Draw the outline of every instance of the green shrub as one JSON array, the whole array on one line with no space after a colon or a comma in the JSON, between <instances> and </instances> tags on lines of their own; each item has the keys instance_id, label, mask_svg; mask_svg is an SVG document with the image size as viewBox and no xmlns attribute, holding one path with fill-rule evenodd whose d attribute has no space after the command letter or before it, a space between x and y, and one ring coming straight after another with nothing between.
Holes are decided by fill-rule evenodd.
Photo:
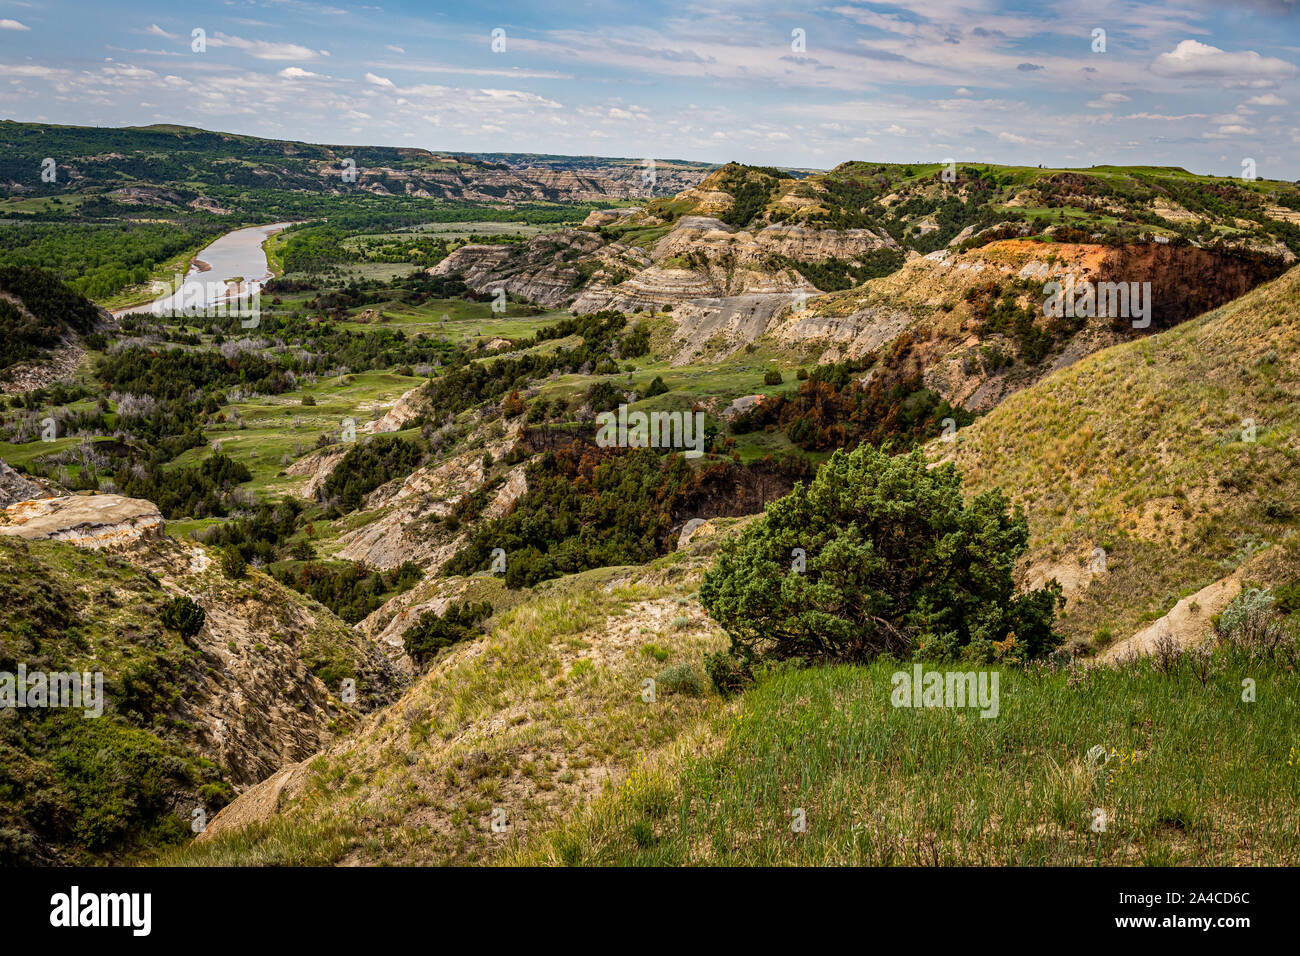
<instances>
[{"instance_id":1,"label":"green shrub","mask_svg":"<svg viewBox=\"0 0 1300 956\"><path fill-rule=\"evenodd\" d=\"M205 612L203 608L187 596L181 596L173 599L164 606L160 615L162 624L169 629L177 632L185 639L191 638L201 630L205 621Z\"/></svg>"},{"instance_id":2,"label":"green shrub","mask_svg":"<svg viewBox=\"0 0 1300 956\"><path fill-rule=\"evenodd\" d=\"M722 696L727 697L737 693L752 681L752 677L739 660L727 651L718 651L706 656L704 663L705 671L712 685Z\"/></svg>"},{"instance_id":3,"label":"green shrub","mask_svg":"<svg viewBox=\"0 0 1300 956\"><path fill-rule=\"evenodd\" d=\"M1290 615L1300 611L1300 581L1296 581L1273 588L1274 602L1274 608L1281 614Z\"/></svg>"},{"instance_id":4,"label":"green shrub","mask_svg":"<svg viewBox=\"0 0 1300 956\"><path fill-rule=\"evenodd\" d=\"M661 663L667 659L669 655L669 651L652 642L641 646L640 651L645 656L653 658L657 662Z\"/></svg>"},{"instance_id":5,"label":"green shrub","mask_svg":"<svg viewBox=\"0 0 1300 956\"><path fill-rule=\"evenodd\" d=\"M1216 619L1215 626L1222 642L1253 660L1273 660L1300 661L1300 644L1294 634L1289 631L1282 617L1274 610L1275 596L1270 589L1250 588L1241 591Z\"/></svg>"},{"instance_id":6,"label":"green shrub","mask_svg":"<svg viewBox=\"0 0 1300 956\"><path fill-rule=\"evenodd\" d=\"M664 382L661 376L656 376L647 387L643 397L650 398L670 391L669 387Z\"/></svg>"},{"instance_id":7,"label":"green shrub","mask_svg":"<svg viewBox=\"0 0 1300 956\"><path fill-rule=\"evenodd\" d=\"M1220 633L1226 637L1239 636L1258 621L1260 617L1268 615L1271 611L1274 603L1274 596L1269 589L1252 588L1240 592L1229 604L1219 616L1218 625Z\"/></svg>"},{"instance_id":8,"label":"green shrub","mask_svg":"<svg viewBox=\"0 0 1300 956\"><path fill-rule=\"evenodd\" d=\"M695 668L689 663L683 662L664 669L655 679L657 690L671 694L675 693L690 696L699 696L703 694L705 689Z\"/></svg>"},{"instance_id":9,"label":"green shrub","mask_svg":"<svg viewBox=\"0 0 1300 956\"><path fill-rule=\"evenodd\" d=\"M457 602L450 605L441 617L432 611L425 612L416 624L403 634L404 648L416 664L422 666L439 651L461 641L475 637L479 633L475 627L494 612L489 602Z\"/></svg>"},{"instance_id":10,"label":"green shrub","mask_svg":"<svg viewBox=\"0 0 1300 956\"><path fill-rule=\"evenodd\" d=\"M783 378L779 370L768 370L764 376L764 385L770 386L783 384Z\"/></svg>"},{"instance_id":11,"label":"green shrub","mask_svg":"<svg viewBox=\"0 0 1300 956\"><path fill-rule=\"evenodd\" d=\"M221 549L219 561L222 572L230 579L237 580L244 578L247 572L247 563L238 547L231 545Z\"/></svg>"},{"instance_id":12,"label":"green shrub","mask_svg":"<svg viewBox=\"0 0 1300 956\"><path fill-rule=\"evenodd\" d=\"M1014 648L1025 657L1041 656L1062 641L1053 628L1054 614L1063 601L1058 583L1017 596L1012 569L1028 543L1028 524L1019 508L1009 514L1007 499L995 489L963 501L960 475L951 463L932 468L922 452L893 457L866 444L849 453L836 451L806 488L801 482L737 537L723 543L699 590L702 606L730 635L733 652L745 660L803 658L813 661L862 662L882 653L926 655L934 648L985 658ZM807 565L801 573L793 568L794 549L803 549Z\"/></svg>"}]
</instances>

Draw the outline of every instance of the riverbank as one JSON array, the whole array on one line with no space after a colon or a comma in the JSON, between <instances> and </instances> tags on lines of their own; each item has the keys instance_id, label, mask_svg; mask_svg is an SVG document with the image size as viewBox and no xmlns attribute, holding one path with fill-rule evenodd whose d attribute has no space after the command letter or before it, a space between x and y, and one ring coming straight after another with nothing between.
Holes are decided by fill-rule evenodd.
<instances>
[{"instance_id":1,"label":"riverbank","mask_svg":"<svg viewBox=\"0 0 1300 956\"><path fill-rule=\"evenodd\" d=\"M263 281L283 273L267 250L268 243L294 222L278 222L264 225L246 226L230 231L200 247L172 259L156 272L161 274L146 289L142 287L101 303L115 317L132 312L144 311L177 295L180 284L198 275L205 276L204 283L227 281L233 279ZM176 282L177 275L182 276L181 283Z\"/></svg>"}]
</instances>

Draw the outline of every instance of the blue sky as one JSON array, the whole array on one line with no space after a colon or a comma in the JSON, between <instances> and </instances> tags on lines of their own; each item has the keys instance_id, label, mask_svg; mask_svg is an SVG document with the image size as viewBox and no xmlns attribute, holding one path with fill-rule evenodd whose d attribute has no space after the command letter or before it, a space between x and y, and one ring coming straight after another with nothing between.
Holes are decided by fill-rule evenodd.
<instances>
[{"instance_id":1,"label":"blue sky","mask_svg":"<svg viewBox=\"0 0 1300 956\"><path fill-rule=\"evenodd\" d=\"M20 120L112 126L165 122L314 142L416 146L443 150L541 152L829 167L849 159L892 161L982 160L1031 165L1156 164L1235 176L1247 157L1266 178L1300 179L1300 12L1296 0L1011 2L1007 0L910 0L906 3L628 2L522 3L397 1L358 5L297 0L216 0L204 3L151 0L0 0L0 116ZM207 48L195 53L191 36L203 29ZM504 31L504 51L492 50L493 30Z\"/></svg>"}]
</instances>

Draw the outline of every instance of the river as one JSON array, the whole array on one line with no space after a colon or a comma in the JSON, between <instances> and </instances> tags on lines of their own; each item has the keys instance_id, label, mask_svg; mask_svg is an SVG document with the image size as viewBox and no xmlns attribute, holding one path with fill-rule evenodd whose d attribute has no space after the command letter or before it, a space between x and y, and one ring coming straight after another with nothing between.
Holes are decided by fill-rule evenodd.
<instances>
[{"instance_id":1,"label":"river","mask_svg":"<svg viewBox=\"0 0 1300 956\"><path fill-rule=\"evenodd\" d=\"M193 259L181 287L149 303L115 311L114 316L135 312L152 312L156 314L173 314L232 301L241 294L249 295L260 290L261 284L272 276L262 244L269 237L291 225L288 221L272 224L242 228L223 235L206 247ZM231 284L234 279L243 279L243 285Z\"/></svg>"}]
</instances>

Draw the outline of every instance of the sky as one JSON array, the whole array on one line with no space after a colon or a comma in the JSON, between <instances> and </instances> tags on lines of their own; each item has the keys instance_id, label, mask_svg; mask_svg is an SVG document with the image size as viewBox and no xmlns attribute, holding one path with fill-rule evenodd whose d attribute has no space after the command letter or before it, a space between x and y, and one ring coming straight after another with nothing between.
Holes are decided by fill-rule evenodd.
<instances>
[{"instance_id":1,"label":"sky","mask_svg":"<svg viewBox=\"0 0 1300 956\"><path fill-rule=\"evenodd\" d=\"M0 118L105 127L173 122L215 130L342 145L391 145L466 152L535 152L827 168L848 160L903 162L978 161L1044 166L1177 165L1198 172L1238 176L1249 159L1261 178L1300 180L1300 0L1045 0L907 0L906 4L843 2L789 4L742 0L535 3L486 0L389 0L375 4L296 0L0 0Z\"/></svg>"}]
</instances>

